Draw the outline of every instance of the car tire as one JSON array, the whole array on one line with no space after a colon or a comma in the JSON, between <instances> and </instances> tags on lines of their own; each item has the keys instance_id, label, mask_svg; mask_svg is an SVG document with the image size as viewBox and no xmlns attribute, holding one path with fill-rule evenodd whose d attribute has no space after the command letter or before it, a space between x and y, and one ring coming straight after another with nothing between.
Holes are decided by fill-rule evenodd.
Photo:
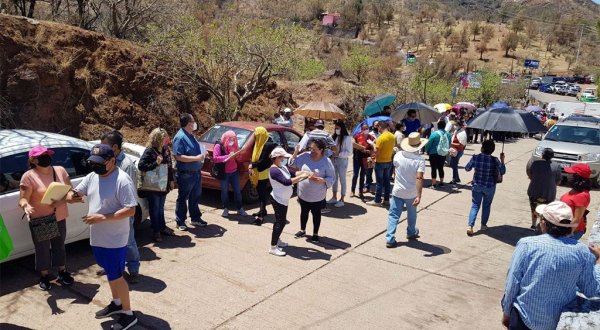
<instances>
[{"instance_id":1,"label":"car tire","mask_svg":"<svg viewBox=\"0 0 600 330\"><path fill-rule=\"evenodd\" d=\"M242 199L245 204L249 204L256 203L258 200L258 193L254 186L248 181L242 190Z\"/></svg>"}]
</instances>

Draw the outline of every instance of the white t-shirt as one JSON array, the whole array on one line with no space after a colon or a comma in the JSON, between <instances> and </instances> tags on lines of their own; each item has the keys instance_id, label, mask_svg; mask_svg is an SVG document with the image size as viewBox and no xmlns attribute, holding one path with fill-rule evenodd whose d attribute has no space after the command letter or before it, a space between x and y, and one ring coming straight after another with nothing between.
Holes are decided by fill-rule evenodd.
<instances>
[{"instance_id":1,"label":"white t-shirt","mask_svg":"<svg viewBox=\"0 0 600 330\"><path fill-rule=\"evenodd\" d=\"M402 132L398 131L397 130L394 134L395 140L394 152L397 152L401 150L400 145L401 142L404 137L404 135Z\"/></svg>"},{"instance_id":2,"label":"white t-shirt","mask_svg":"<svg viewBox=\"0 0 600 330\"><path fill-rule=\"evenodd\" d=\"M118 168L107 177L101 177L93 172L88 174L75 189L79 194L87 196L89 208L89 214L112 214L124 208L137 207L136 193L131 179L128 174ZM90 246L108 248L121 248L126 246L128 241L130 224L129 223L129 217L118 220L114 220L102 222L90 225Z\"/></svg>"},{"instance_id":3,"label":"white t-shirt","mask_svg":"<svg viewBox=\"0 0 600 330\"><path fill-rule=\"evenodd\" d=\"M425 160L420 154L404 151L400 151L394 156L393 163L395 170L395 179L392 194L393 196L404 199L411 199L417 197L416 184L416 180L417 172L425 173L426 164Z\"/></svg>"}]
</instances>

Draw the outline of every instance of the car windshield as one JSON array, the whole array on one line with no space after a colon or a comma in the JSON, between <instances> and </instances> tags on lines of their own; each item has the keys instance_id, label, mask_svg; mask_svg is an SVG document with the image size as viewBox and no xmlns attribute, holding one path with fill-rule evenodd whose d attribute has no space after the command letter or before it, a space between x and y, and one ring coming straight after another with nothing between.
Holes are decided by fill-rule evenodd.
<instances>
[{"instance_id":1,"label":"car windshield","mask_svg":"<svg viewBox=\"0 0 600 330\"><path fill-rule=\"evenodd\" d=\"M596 145L596 146L600 145L600 129L596 128L588 127L583 127L560 125L556 125L546 134L545 140L574 143L579 144Z\"/></svg>"},{"instance_id":2,"label":"car windshield","mask_svg":"<svg viewBox=\"0 0 600 330\"><path fill-rule=\"evenodd\" d=\"M213 144L217 142L226 131L231 130L235 132L238 142L239 147L242 148L248 139L248 138L252 133L252 131L245 129L227 126L221 125L214 125L200 137L200 141Z\"/></svg>"}]
</instances>

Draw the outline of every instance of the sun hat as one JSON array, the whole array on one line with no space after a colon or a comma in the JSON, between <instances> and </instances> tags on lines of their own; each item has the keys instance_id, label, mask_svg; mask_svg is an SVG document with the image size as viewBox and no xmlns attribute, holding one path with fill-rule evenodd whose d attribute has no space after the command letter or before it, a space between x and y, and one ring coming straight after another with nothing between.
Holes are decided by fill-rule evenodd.
<instances>
[{"instance_id":1,"label":"sun hat","mask_svg":"<svg viewBox=\"0 0 600 330\"><path fill-rule=\"evenodd\" d=\"M403 139L402 140L400 144L402 150L410 152L415 152L419 150L427 143L428 139L422 138L421 138L419 133L417 132L413 132L409 134L409 136Z\"/></svg>"},{"instance_id":2,"label":"sun hat","mask_svg":"<svg viewBox=\"0 0 600 330\"><path fill-rule=\"evenodd\" d=\"M549 222L557 226L564 227L568 227L573 228L578 226L578 223L572 223L573 217L572 211L570 207L565 203L561 201L555 201L547 204L538 205L535 210L544 219ZM567 220L571 223L560 223L564 220Z\"/></svg>"},{"instance_id":3,"label":"sun hat","mask_svg":"<svg viewBox=\"0 0 600 330\"><path fill-rule=\"evenodd\" d=\"M35 146L30 149L28 155L30 158L37 157L38 157L45 154L49 155L53 155L55 152L52 150L40 145L36 146Z\"/></svg>"},{"instance_id":4,"label":"sun hat","mask_svg":"<svg viewBox=\"0 0 600 330\"><path fill-rule=\"evenodd\" d=\"M110 159L114 157L114 152L111 146L110 146L103 144L97 144L93 146L91 150L90 155L87 160L91 162L98 163L104 163L105 161Z\"/></svg>"},{"instance_id":5,"label":"sun hat","mask_svg":"<svg viewBox=\"0 0 600 330\"><path fill-rule=\"evenodd\" d=\"M576 174L580 176L581 177L586 179L590 177L592 173L590 168L589 165L585 164L576 164L572 166L564 168L562 169L567 173Z\"/></svg>"},{"instance_id":6,"label":"sun hat","mask_svg":"<svg viewBox=\"0 0 600 330\"><path fill-rule=\"evenodd\" d=\"M277 147L275 148L274 148L270 155L270 158L276 158L282 156L286 158L289 158L293 156L287 152L282 148L281 147Z\"/></svg>"}]
</instances>

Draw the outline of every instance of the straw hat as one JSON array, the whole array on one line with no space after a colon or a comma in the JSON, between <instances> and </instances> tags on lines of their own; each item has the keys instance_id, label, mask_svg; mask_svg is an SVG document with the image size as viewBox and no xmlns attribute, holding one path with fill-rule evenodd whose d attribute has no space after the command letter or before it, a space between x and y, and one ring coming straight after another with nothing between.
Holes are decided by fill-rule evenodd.
<instances>
[{"instance_id":1,"label":"straw hat","mask_svg":"<svg viewBox=\"0 0 600 330\"><path fill-rule=\"evenodd\" d=\"M419 150L427 143L428 139L422 138L421 138L419 133L417 132L413 132L409 134L409 136L403 139L400 144L402 150L410 152L415 152Z\"/></svg>"}]
</instances>

